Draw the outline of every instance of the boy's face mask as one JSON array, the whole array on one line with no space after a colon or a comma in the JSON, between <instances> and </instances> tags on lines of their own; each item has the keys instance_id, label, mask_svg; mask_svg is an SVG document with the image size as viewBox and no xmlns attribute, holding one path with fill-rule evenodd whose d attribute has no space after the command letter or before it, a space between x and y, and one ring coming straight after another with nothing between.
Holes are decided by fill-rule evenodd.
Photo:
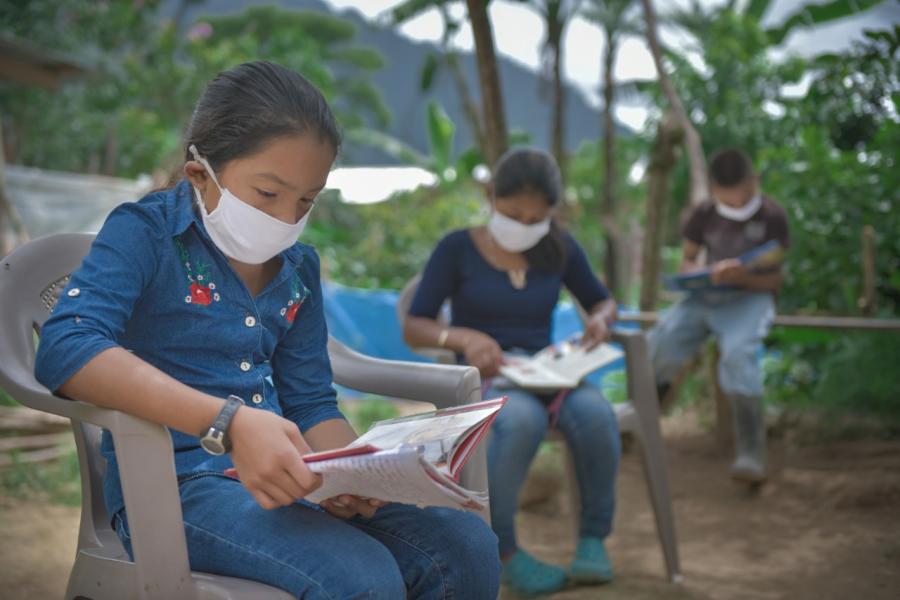
<instances>
[{"instance_id":1,"label":"boy's face mask","mask_svg":"<svg viewBox=\"0 0 900 600\"><path fill-rule=\"evenodd\" d=\"M717 198L715 200L716 211L720 216L733 221L744 222L750 219L760 208L762 204L762 197L760 193L756 193L750 201L740 208L736 208L725 204Z\"/></svg>"},{"instance_id":2,"label":"boy's face mask","mask_svg":"<svg viewBox=\"0 0 900 600\"><path fill-rule=\"evenodd\" d=\"M220 185L214 172L206 159L200 156L193 143L189 149L195 159L203 165L220 192L219 204L211 213L208 212L199 192L195 186L194 190L204 225L211 239L227 257L246 264L262 264L293 245L297 241L307 222L310 212L307 212L296 224L289 224L277 219L241 200Z\"/></svg>"}]
</instances>

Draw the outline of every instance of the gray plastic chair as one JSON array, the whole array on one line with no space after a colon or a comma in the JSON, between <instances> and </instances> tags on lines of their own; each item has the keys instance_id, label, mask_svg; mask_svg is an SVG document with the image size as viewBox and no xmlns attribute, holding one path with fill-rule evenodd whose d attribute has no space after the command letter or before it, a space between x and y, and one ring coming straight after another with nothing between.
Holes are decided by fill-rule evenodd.
<instances>
[{"instance_id":1,"label":"gray plastic chair","mask_svg":"<svg viewBox=\"0 0 900 600\"><path fill-rule=\"evenodd\" d=\"M664 443L659 425L660 415L655 380L645 336L642 331L613 329L612 339L623 347L626 359L627 388L630 402L612 405L616 414L620 432L632 434L639 444L646 482L653 510L668 577L673 582L682 581L675 528L668 483ZM562 442L565 449L565 460L574 516L580 512L580 500L573 459L562 433L552 428L546 435L546 440ZM401 323L405 319L421 278L419 273L405 285L398 298L397 313ZM457 364L454 353L446 349L433 347L417 348L412 350L443 364ZM586 318L586 312L576 304L583 322ZM446 313L443 309L438 320L446 324Z\"/></svg>"},{"instance_id":2,"label":"gray plastic chair","mask_svg":"<svg viewBox=\"0 0 900 600\"><path fill-rule=\"evenodd\" d=\"M123 413L51 395L33 376L35 335L49 315L68 280L68 274L79 266L94 237L89 234L60 234L28 242L0 262L0 386L20 402L32 408L71 418L81 471L82 509L76 556L65 597L119 600L126 598L171 600L190 599L287 599L293 597L281 590L253 581L191 571L189 567L171 440L166 428ZM336 383L367 392L430 402L442 408L481 400L478 369L386 361L363 356L330 339L329 346ZM101 491L105 462L99 453L100 427L111 430L115 442L132 539L135 561L131 561L111 527ZM487 490L485 451L481 447L462 474L462 484L476 490Z\"/></svg>"}]
</instances>

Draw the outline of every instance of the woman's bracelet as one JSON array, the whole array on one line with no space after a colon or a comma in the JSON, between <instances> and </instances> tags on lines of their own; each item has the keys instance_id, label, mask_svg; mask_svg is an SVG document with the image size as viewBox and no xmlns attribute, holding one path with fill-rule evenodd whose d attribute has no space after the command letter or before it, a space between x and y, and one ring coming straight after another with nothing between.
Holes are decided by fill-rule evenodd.
<instances>
[{"instance_id":1,"label":"woman's bracelet","mask_svg":"<svg viewBox=\"0 0 900 600\"><path fill-rule=\"evenodd\" d=\"M449 334L449 329L443 329L440 333L438 337L438 346L443 348L446 344Z\"/></svg>"}]
</instances>

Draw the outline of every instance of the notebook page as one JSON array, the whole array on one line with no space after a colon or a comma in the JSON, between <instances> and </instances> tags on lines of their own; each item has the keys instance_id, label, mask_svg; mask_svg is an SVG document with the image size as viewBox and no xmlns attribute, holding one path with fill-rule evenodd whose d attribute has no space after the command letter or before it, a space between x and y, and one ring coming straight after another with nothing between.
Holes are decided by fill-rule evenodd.
<instances>
[{"instance_id":1,"label":"notebook page","mask_svg":"<svg viewBox=\"0 0 900 600\"><path fill-rule=\"evenodd\" d=\"M305 498L312 502L318 502L342 494L348 494L421 506L442 506L459 509L475 501L480 507L484 504L478 501L478 494L469 494L461 487L436 482L435 477L444 478L437 470L430 475L423 466L419 448L404 446L400 448L370 454L323 461L309 464L309 469L323 475L323 485Z\"/></svg>"}]
</instances>

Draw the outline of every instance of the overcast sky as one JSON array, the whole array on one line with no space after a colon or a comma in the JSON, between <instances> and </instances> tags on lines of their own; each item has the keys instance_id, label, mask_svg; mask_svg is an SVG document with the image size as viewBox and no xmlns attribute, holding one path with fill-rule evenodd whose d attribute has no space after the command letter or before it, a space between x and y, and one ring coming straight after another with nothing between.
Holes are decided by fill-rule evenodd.
<instances>
[{"instance_id":1,"label":"overcast sky","mask_svg":"<svg viewBox=\"0 0 900 600\"><path fill-rule=\"evenodd\" d=\"M544 33L542 20L532 9L503 0L494 0L489 7L498 52L536 70L540 64L540 48ZM786 51L804 55L809 55L845 47L854 39L859 39L864 28L885 28L891 22L900 22L900 2L889 0L887 5L844 20L837 24L794 33L785 44ZM596 26L579 17L568 27L564 47L564 77L583 91L590 102L598 104L597 90L601 77L601 55L603 48L603 35ZM654 79L656 74L652 59L642 39L627 39L621 44L614 72L619 79ZM415 40L439 41L442 31L442 22L437 10L431 10L401 26L401 33ZM325 0L339 9L352 7L372 20L394 6L401 0ZM804 0L773 0L769 11L764 18L763 24L778 24L808 1ZM618 118L635 127L642 125L646 112L643 108L622 106L617 112ZM470 28L463 27L454 43L463 50L471 50L473 46ZM687 6L688 0L656 0L656 7L661 13L676 6ZM683 47L686 41L665 30L661 34L666 41L676 47ZM456 2L453 6L456 15L465 16L464 2ZM722 0L699 0L701 4L712 5L722 4Z\"/></svg>"}]
</instances>

